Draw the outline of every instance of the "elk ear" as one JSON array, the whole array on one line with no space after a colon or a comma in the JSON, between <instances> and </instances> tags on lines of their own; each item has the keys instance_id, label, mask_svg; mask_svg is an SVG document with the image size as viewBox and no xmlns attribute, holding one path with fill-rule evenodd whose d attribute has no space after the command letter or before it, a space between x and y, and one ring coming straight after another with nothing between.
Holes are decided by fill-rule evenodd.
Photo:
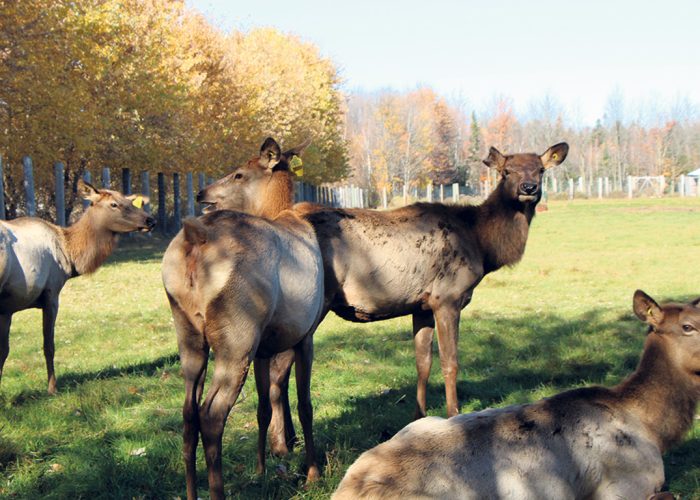
<instances>
[{"instance_id":1,"label":"elk ear","mask_svg":"<svg viewBox=\"0 0 700 500\"><path fill-rule=\"evenodd\" d=\"M304 142L284 152L282 156L288 160L295 156L301 156L305 150L311 143L311 139L307 138Z\"/></svg>"},{"instance_id":2,"label":"elk ear","mask_svg":"<svg viewBox=\"0 0 700 500\"><path fill-rule=\"evenodd\" d=\"M81 179L77 182L77 190L79 195L84 199L91 202L97 202L101 196L96 188L95 188L89 183Z\"/></svg>"},{"instance_id":3,"label":"elk ear","mask_svg":"<svg viewBox=\"0 0 700 500\"><path fill-rule=\"evenodd\" d=\"M495 168L499 171L503 170L506 161L506 157L502 154L494 147L490 147L489 154L487 158L482 162L486 165L491 168Z\"/></svg>"},{"instance_id":4,"label":"elk ear","mask_svg":"<svg viewBox=\"0 0 700 500\"><path fill-rule=\"evenodd\" d=\"M690 304L696 307L700 307L700 297L698 297L690 302Z\"/></svg>"},{"instance_id":5,"label":"elk ear","mask_svg":"<svg viewBox=\"0 0 700 500\"><path fill-rule=\"evenodd\" d=\"M261 146L259 163L261 167L270 169L273 167L279 162L281 155L281 150L277 142L272 137L268 137Z\"/></svg>"},{"instance_id":6,"label":"elk ear","mask_svg":"<svg viewBox=\"0 0 700 500\"><path fill-rule=\"evenodd\" d=\"M555 145L551 147L544 153L540 157L540 158L545 169L548 169L556 166L563 162L568 154L569 148L568 144L564 142Z\"/></svg>"},{"instance_id":7,"label":"elk ear","mask_svg":"<svg viewBox=\"0 0 700 500\"><path fill-rule=\"evenodd\" d=\"M633 309L636 315L639 319L652 326L656 327L662 322L664 314L656 301L641 290L636 290L633 299Z\"/></svg>"}]
</instances>

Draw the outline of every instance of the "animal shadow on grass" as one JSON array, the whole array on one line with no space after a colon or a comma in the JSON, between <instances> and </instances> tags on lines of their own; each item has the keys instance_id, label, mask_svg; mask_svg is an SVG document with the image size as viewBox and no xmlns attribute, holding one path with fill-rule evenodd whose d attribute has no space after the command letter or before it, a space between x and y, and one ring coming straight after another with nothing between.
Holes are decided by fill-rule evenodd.
<instances>
[{"instance_id":1,"label":"animal shadow on grass","mask_svg":"<svg viewBox=\"0 0 700 500\"><path fill-rule=\"evenodd\" d=\"M466 316L460 324L460 369L458 393L463 413L499 406L529 402L572 388L589 385L615 385L633 372L640 358L646 328L630 312L617 317L608 310L591 309L572 319L553 314L529 314L516 318L489 317L478 315ZM335 419L316 421L315 429L320 449L328 449L326 469L345 469L364 451L390 438L412 420L415 395L415 373L398 380L397 386L368 395L349 398L345 410ZM329 334L315 344L318 360L342 343L342 349L361 350L363 356L376 356L370 363L406 363L406 358L391 352L392 338L374 350L367 346L367 332L352 336ZM665 460L667 482L694 473L700 451L696 451L697 439L690 439L670 453ZM428 391L429 414L445 417L446 413L444 389L435 350L435 359ZM342 476L336 472L331 487L335 486ZM492 450L484 449L484 459L488 460Z\"/></svg>"},{"instance_id":2,"label":"animal shadow on grass","mask_svg":"<svg viewBox=\"0 0 700 500\"><path fill-rule=\"evenodd\" d=\"M176 352L153 360L124 366L111 366L88 372L68 372L59 374L59 390L66 391L77 387L85 383L100 380L104 380L136 375L153 376L165 368L179 363L179 357ZM38 400L52 398L42 389L25 389L14 395L7 400L13 408L18 409L24 405ZM0 391L0 398L5 398Z\"/></svg>"}]
</instances>

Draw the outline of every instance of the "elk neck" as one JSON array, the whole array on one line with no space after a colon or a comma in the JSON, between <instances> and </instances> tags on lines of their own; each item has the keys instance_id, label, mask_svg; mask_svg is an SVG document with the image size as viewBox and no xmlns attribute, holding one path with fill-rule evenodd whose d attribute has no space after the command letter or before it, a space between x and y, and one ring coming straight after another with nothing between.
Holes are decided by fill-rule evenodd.
<instances>
[{"instance_id":1,"label":"elk neck","mask_svg":"<svg viewBox=\"0 0 700 500\"><path fill-rule=\"evenodd\" d=\"M92 273L107 259L112 252L117 242L117 234L99 224L93 211L88 207L84 214L71 226L62 230L65 240L65 251L73 269L73 276Z\"/></svg>"},{"instance_id":2,"label":"elk neck","mask_svg":"<svg viewBox=\"0 0 700 500\"><path fill-rule=\"evenodd\" d=\"M525 204L509 198L504 188L504 182L501 181L485 202L475 208L475 228L480 245L484 253L484 269L486 273L494 271L504 266L512 265L520 261L524 252L529 232L529 227L535 212L535 203Z\"/></svg>"},{"instance_id":3,"label":"elk neck","mask_svg":"<svg viewBox=\"0 0 700 500\"><path fill-rule=\"evenodd\" d=\"M697 404L700 397L700 388L692 379L693 375L682 372L673 362L663 344L666 339L655 333L650 333L647 338L644 351L636 371L620 384L613 389L619 396L625 409L636 415L643 423L651 434L655 436L662 452L681 440L683 436L692 426Z\"/></svg>"},{"instance_id":4,"label":"elk neck","mask_svg":"<svg viewBox=\"0 0 700 500\"><path fill-rule=\"evenodd\" d=\"M262 203L260 209L259 216L271 220L276 218L282 211L291 209L294 203L294 187L291 173L283 170L273 172L265 190L261 197Z\"/></svg>"}]
</instances>

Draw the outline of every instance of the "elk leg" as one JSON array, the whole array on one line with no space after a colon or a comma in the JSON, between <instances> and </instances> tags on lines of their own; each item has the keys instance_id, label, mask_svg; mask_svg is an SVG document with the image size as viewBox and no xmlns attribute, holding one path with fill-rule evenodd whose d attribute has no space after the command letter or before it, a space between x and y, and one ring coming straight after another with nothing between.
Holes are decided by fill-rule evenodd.
<instances>
[{"instance_id":1,"label":"elk leg","mask_svg":"<svg viewBox=\"0 0 700 500\"><path fill-rule=\"evenodd\" d=\"M294 351L290 349L272 357L270 361L270 399L272 407L272 417L268 431L271 451L276 456L285 456L295 445L296 437L289 404L288 390L292 364L294 360Z\"/></svg>"},{"instance_id":2,"label":"elk leg","mask_svg":"<svg viewBox=\"0 0 700 500\"><path fill-rule=\"evenodd\" d=\"M236 338L240 332L226 331L215 334L219 339L232 340L220 349L213 345L216 355L214 373L207 395L199 410L200 429L208 471L210 498L215 500L224 499L224 489L222 469L222 438L226 419L237 399L247 376L251 360L249 355L254 347L241 338Z\"/></svg>"},{"instance_id":3,"label":"elk leg","mask_svg":"<svg viewBox=\"0 0 700 500\"><path fill-rule=\"evenodd\" d=\"M196 483L196 451L198 443L200 426L199 419L199 408L206 372L209 350L203 335L197 331L177 305L171 299L171 305L178 341L178 346L185 385L185 398L183 406L183 455L185 463L187 495L188 500L197 500Z\"/></svg>"},{"instance_id":4,"label":"elk leg","mask_svg":"<svg viewBox=\"0 0 700 500\"><path fill-rule=\"evenodd\" d=\"M414 419L422 418L426 416L427 403L426 398L427 385L429 379L432 362L432 349L435 321L432 312L428 311L429 312L413 315L413 330L416 361L417 377L417 386L416 405Z\"/></svg>"},{"instance_id":5,"label":"elk leg","mask_svg":"<svg viewBox=\"0 0 700 500\"><path fill-rule=\"evenodd\" d=\"M48 393L52 395L56 393L56 381L54 369L54 359L55 347L54 340L55 324L58 308L58 300L47 296L42 310L43 322L43 349L46 362L48 385Z\"/></svg>"},{"instance_id":6,"label":"elk leg","mask_svg":"<svg viewBox=\"0 0 700 500\"><path fill-rule=\"evenodd\" d=\"M4 365L9 353L9 335L11 323L12 315L10 314L2 314L0 317L0 379L1 381Z\"/></svg>"},{"instance_id":7,"label":"elk leg","mask_svg":"<svg viewBox=\"0 0 700 500\"><path fill-rule=\"evenodd\" d=\"M458 307L442 306L434 311L437 328L439 347L440 360L445 386L448 418L457 415L459 410L456 387L456 381L458 370L457 350L459 329L459 321L460 311Z\"/></svg>"},{"instance_id":8,"label":"elk leg","mask_svg":"<svg viewBox=\"0 0 700 500\"><path fill-rule=\"evenodd\" d=\"M268 427L270 423L272 410L270 402L270 360L256 357L254 361L254 370L258 399L257 419L258 423L258 438L257 461L256 474L263 474L265 470L265 452L267 433Z\"/></svg>"},{"instance_id":9,"label":"elk leg","mask_svg":"<svg viewBox=\"0 0 700 500\"><path fill-rule=\"evenodd\" d=\"M298 400L298 406L299 416L303 431L305 446L305 457L307 468L307 484L316 481L320 476L319 470L315 458L315 448L313 438L313 411L311 402L310 385L313 360L313 338L310 333L304 340L295 346L295 370Z\"/></svg>"}]
</instances>

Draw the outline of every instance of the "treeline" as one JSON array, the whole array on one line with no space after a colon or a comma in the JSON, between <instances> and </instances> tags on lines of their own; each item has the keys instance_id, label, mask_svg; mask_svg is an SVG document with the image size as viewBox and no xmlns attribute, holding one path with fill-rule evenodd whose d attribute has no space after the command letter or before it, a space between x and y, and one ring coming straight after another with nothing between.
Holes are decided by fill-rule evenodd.
<instances>
[{"instance_id":1,"label":"treeline","mask_svg":"<svg viewBox=\"0 0 700 500\"><path fill-rule=\"evenodd\" d=\"M247 159L259 146L262 137L272 135L288 146L312 137L313 142L305 157L304 179L311 182L334 181L348 175L343 115L344 100L338 89L340 79L332 62L321 56L315 46L269 28L225 34L212 27L203 17L185 8L183 1L163 0L27 0L0 2L0 151L5 169L6 203L10 216L15 215L21 195L21 158L30 154L34 160L39 207L50 210L54 161L65 164L69 211L74 202L75 183L86 169L95 171L103 166L165 172L198 171L215 177L231 166Z\"/></svg>"},{"instance_id":2,"label":"treeline","mask_svg":"<svg viewBox=\"0 0 700 500\"><path fill-rule=\"evenodd\" d=\"M563 105L549 95L531 103L525 113L518 116L510 99L497 98L477 112L458 101L449 101L426 87L401 93L389 91L352 94L348 100L348 136L351 165L355 182L378 193L385 188L422 187L427 184L466 183L477 192L482 181L495 181L494 174L481 163L489 147L494 146L503 152L529 151L540 152L556 142L567 141L572 148L566 164L550 173L562 184L568 178L582 178L585 184L594 185L597 177L610 177L612 190L622 191L626 176L664 175L672 179L700 167L700 124L697 107L686 99L679 99L667 109L658 109L658 102L653 110L627 104L619 91L611 93L602 116L592 127L573 124Z\"/></svg>"}]
</instances>

